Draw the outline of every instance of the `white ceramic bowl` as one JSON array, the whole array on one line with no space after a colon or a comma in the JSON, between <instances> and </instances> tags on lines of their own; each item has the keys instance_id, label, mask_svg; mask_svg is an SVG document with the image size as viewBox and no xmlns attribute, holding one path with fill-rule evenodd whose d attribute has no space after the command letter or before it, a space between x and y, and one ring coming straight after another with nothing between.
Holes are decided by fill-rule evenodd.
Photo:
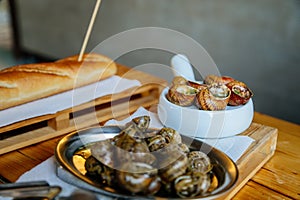
<instances>
[{"instance_id":1,"label":"white ceramic bowl","mask_svg":"<svg viewBox=\"0 0 300 200\"><path fill-rule=\"evenodd\" d=\"M160 120L166 127L170 127L178 131L179 133L193 137L206 138L220 138L227 137L239 134L244 131L249 127L252 122L254 111L252 99L249 100L247 104L240 106L227 106L226 110L220 111L206 111L197 109L195 106L188 107L184 107L176 105L168 101L166 97L169 88L165 88L162 92L160 96L158 108L158 116Z\"/></svg>"}]
</instances>

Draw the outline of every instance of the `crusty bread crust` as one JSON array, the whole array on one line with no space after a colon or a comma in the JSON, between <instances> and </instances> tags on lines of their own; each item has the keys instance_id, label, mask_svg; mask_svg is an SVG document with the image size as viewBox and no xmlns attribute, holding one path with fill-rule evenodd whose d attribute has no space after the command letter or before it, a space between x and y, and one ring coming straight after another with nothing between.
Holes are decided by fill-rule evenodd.
<instances>
[{"instance_id":1,"label":"crusty bread crust","mask_svg":"<svg viewBox=\"0 0 300 200\"><path fill-rule=\"evenodd\" d=\"M106 56L95 53L90 53L88 54L84 54L82 58L82 60L86 61L95 62L107 62L109 63L114 61L110 58ZM79 55L75 55L68 57L55 61L58 62L73 61L77 61L79 57Z\"/></svg>"},{"instance_id":2,"label":"crusty bread crust","mask_svg":"<svg viewBox=\"0 0 300 200\"><path fill-rule=\"evenodd\" d=\"M18 105L56 94L96 82L116 74L117 70L116 64L109 58L100 54L87 54L83 56L83 61L79 62L77 60L78 56L73 56L53 62L47 63L28 64L11 67L0 71L0 110L6 109Z\"/></svg>"}]
</instances>

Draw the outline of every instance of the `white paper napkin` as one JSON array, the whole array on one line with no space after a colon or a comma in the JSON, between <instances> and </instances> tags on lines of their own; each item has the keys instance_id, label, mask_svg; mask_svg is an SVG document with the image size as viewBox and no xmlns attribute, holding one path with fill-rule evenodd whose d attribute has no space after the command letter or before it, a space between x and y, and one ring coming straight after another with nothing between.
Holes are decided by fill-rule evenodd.
<instances>
[{"instance_id":1,"label":"white paper napkin","mask_svg":"<svg viewBox=\"0 0 300 200\"><path fill-rule=\"evenodd\" d=\"M78 188L63 181L57 177L56 172L56 165L54 157L50 157L50 158L42 163L31 170L23 174L17 181L18 182L45 180L51 185L60 185L63 189L60 196L67 196L71 195L74 191L78 189ZM227 154L232 160L236 162L243 154L254 140L252 138L245 136L235 136L216 140L204 140L211 145ZM155 128L159 128L164 127L159 120L157 114L149 111L142 107L140 107L136 112L129 117L121 121L114 120L110 120L104 125L123 125L130 121L133 118L140 116L147 115L151 117L150 127ZM111 198L99 195L99 199L111 199Z\"/></svg>"},{"instance_id":2,"label":"white paper napkin","mask_svg":"<svg viewBox=\"0 0 300 200\"><path fill-rule=\"evenodd\" d=\"M52 186L60 186L62 189L61 193L57 196L63 197L67 197L71 195L74 192L79 190L80 189L75 186L67 183L56 176L56 168L57 170L56 162L54 156L53 156L48 159L29 171L23 174L17 181L18 182L38 181L42 180L46 181ZM105 200L111 200L112 198L97 194L98 199ZM0 200L10 200L13 198L5 197L1 197L0 195Z\"/></svg>"},{"instance_id":3,"label":"white paper napkin","mask_svg":"<svg viewBox=\"0 0 300 200\"><path fill-rule=\"evenodd\" d=\"M70 108L74 106L82 104L103 96L111 94L119 93L130 88L141 85L140 81L122 78L118 76L113 76L107 79L103 80L96 83L65 92L45 98L41 99L14 107L0 111L0 127L4 126L20 121L27 119L48 114L53 114L59 111Z\"/></svg>"}]
</instances>

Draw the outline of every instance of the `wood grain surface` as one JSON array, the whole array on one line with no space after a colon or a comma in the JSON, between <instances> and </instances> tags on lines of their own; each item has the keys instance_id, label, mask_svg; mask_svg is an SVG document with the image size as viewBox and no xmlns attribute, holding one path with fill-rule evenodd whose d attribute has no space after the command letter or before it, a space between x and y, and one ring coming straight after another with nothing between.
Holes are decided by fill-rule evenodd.
<instances>
[{"instance_id":1,"label":"wood grain surface","mask_svg":"<svg viewBox=\"0 0 300 200\"><path fill-rule=\"evenodd\" d=\"M59 136L64 135L73 131L87 127L93 126L101 122L133 112L141 105L148 107L157 104L160 91L167 85L166 81L134 69L119 65L117 75L123 78L135 80L139 80L141 86L131 88L119 93L104 96L83 104L60 111L54 114L50 114L28 119L9 125L0 128L0 155L24 147L40 142Z\"/></svg>"}]
</instances>

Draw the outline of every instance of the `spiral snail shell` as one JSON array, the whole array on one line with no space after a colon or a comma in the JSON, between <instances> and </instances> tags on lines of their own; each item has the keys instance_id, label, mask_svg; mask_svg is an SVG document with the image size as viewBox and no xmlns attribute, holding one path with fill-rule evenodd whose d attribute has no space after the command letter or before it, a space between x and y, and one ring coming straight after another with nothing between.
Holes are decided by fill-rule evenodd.
<instances>
[{"instance_id":1,"label":"spiral snail shell","mask_svg":"<svg viewBox=\"0 0 300 200\"><path fill-rule=\"evenodd\" d=\"M165 167L161 168L159 171L160 176L163 181L167 183L171 182L177 178L179 176L185 173L188 166L188 159L186 155L185 154L181 154L181 156L176 160L171 163L170 163Z\"/></svg>"},{"instance_id":2,"label":"spiral snail shell","mask_svg":"<svg viewBox=\"0 0 300 200\"><path fill-rule=\"evenodd\" d=\"M229 105L235 106L242 105L246 104L253 95L252 91L248 88L246 84L240 81L232 81L226 85L231 91L231 95L229 101Z\"/></svg>"},{"instance_id":3,"label":"spiral snail shell","mask_svg":"<svg viewBox=\"0 0 300 200\"><path fill-rule=\"evenodd\" d=\"M189 149L181 135L175 130L168 127L164 127L158 130L153 128L151 131L145 130L149 127L150 117L141 116L126 124L123 130L117 135L112 138L100 141L94 142L89 145L89 152L86 157L85 164L86 175L95 178L99 183L117 190L119 188L132 194L140 194L149 196L154 195L160 192L184 198L189 197L194 197L200 194L206 195L207 189L211 184L211 178L210 173L212 169L209 157L204 153Z\"/></svg>"},{"instance_id":4,"label":"spiral snail shell","mask_svg":"<svg viewBox=\"0 0 300 200\"><path fill-rule=\"evenodd\" d=\"M94 157L93 156L89 156L86 160L85 165L85 169L87 170L87 174L92 175L99 177L102 182L110 186L113 186L111 185L115 184L115 173L114 169L106 165L99 161Z\"/></svg>"},{"instance_id":5,"label":"spiral snail shell","mask_svg":"<svg viewBox=\"0 0 300 200\"><path fill-rule=\"evenodd\" d=\"M127 163L123 163L121 168L116 174L117 179L122 187L133 193L140 193L153 194L157 192L160 188L160 181L157 177L157 169L153 168L152 166L145 163L139 162L125 162Z\"/></svg>"},{"instance_id":6,"label":"spiral snail shell","mask_svg":"<svg viewBox=\"0 0 300 200\"><path fill-rule=\"evenodd\" d=\"M223 84L214 83L210 85L209 85L204 89L200 91L196 98L196 104L200 109L205 110L209 110L213 111L218 110L224 110L228 104L231 92L227 86Z\"/></svg>"},{"instance_id":7,"label":"spiral snail shell","mask_svg":"<svg viewBox=\"0 0 300 200\"><path fill-rule=\"evenodd\" d=\"M198 90L198 91L202 91L201 90L206 88L208 86L206 84L202 84L197 82L190 81L189 80L187 84L192 87Z\"/></svg>"},{"instance_id":8,"label":"spiral snail shell","mask_svg":"<svg viewBox=\"0 0 300 200\"><path fill-rule=\"evenodd\" d=\"M115 153L115 149L113 145L111 144L111 140L103 140L95 143L91 146L91 154L99 161L105 165L106 165L113 168L116 164Z\"/></svg>"},{"instance_id":9,"label":"spiral snail shell","mask_svg":"<svg viewBox=\"0 0 300 200\"><path fill-rule=\"evenodd\" d=\"M233 81L235 80L231 77L227 76L225 76L209 75L205 77L204 82L204 83L209 85L215 83L226 84L232 81Z\"/></svg>"},{"instance_id":10,"label":"spiral snail shell","mask_svg":"<svg viewBox=\"0 0 300 200\"><path fill-rule=\"evenodd\" d=\"M186 85L188 82L189 81L184 78L185 77L179 76L175 76L172 81L172 85Z\"/></svg>"},{"instance_id":11,"label":"spiral snail shell","mask_svg":"<svg viewBox=\"0 0 300 200\"><path fill-rule=\"evenodd\" d=\"M235 106L242 105L246 104L253 95L252 91L248 88L246 84L231 77L227 76L207 75L204 80L203 84L195 81L191 81L184 78L180 76L176 76L173 80L170 88L167 93L166 98L171 102L177 105L182 106L187 106L196 105L199 109L204 110L216 111L217 110L225 110L227 105L231 106Z\"/></svg>"},{"instance_id":12,"label":"spiral snail shell","mask_svg":"<svg viewBox=\"0 0 300 200\"><path fill-rule=\"evenodd\" d=\"M173 85L169 90L167 96L166 96L169 101L177 105L184 106L189 106L193 104L197 94L199 92L197 89L187 85L183 85L179 84L181 85Z\"/></svg>"},{"instance_id":13,"label":"spiral snail shell","mask_svg":"<svg viewBox=\"0 0 300 200\"><path fill-rule=\"evenodd\" d=\"M211 182L209 177L208 174L197 173L193 172L189 172L187 173L182 175L176 178L174 182L174 187L177 195L183 198L190 197L194 197L200 194L202 195L206 193L208 190L210 186Z\"/></svg>"},{"instance_id":14,"label":"spiral snail shell","mask_svg":"<svg viewBox=\"0 0 300 200\"><path fill-rule=\"evenodd\" d=\"M188 170L191 171L197 172L205 174L211 170L212 169L212 165L209 157L204 153L200 151L193 151L189 153L188 154L189 165Z\"/></svg>"}]
</instances>

